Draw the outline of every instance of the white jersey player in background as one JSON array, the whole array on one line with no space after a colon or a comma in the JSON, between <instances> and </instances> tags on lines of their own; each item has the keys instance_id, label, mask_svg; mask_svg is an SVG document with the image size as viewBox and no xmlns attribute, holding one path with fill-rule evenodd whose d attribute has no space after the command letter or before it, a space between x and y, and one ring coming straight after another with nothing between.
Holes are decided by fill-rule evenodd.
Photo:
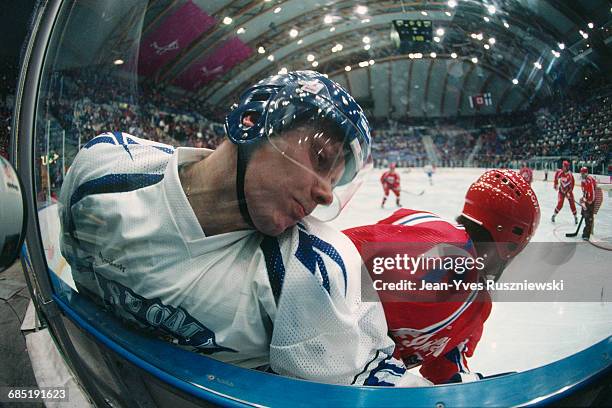
<instances>
[{"instance_id":1,"label":"white jersey player in background","mask_svg":"<svg viewBox=\"0 0 612 408\"><path fill-rule=\"evenodd\" d=\"M343 88L321 75L309 70L270 77L249 88L226 119L227 140L216 150L172 147L119 132L103 133L86 144L70 168L61 192L62 252L70 264L78 290L116 313L127 323L189 349L242 367L265 369L283 375L336 384L403 386L430 385L428 381L406 372L404 364L392 357L394 350L381 304L361 302L361 259L351 240L322 222L343 207L342 186L348 186L370 156L370 127L360 107ZM310 215L318 205L324 211Z\"/></svg>"},{"instance_id":2,"label":"white jersey player in background","mask_svg":"<svg viewBox=\"0 0 612 408\"><path fill-rule=\"evenodd\" d=\"M427 174L430 186L431 185L433 185L433 173L435 172L435 168L430 164L426 164L423 169L426 174Z\"/></svg>"}]
</instances>

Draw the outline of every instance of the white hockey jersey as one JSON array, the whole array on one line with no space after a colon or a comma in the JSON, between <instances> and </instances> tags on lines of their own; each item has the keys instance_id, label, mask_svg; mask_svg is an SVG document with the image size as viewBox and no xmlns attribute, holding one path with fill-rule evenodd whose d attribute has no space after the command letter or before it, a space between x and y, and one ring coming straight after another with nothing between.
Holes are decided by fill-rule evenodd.
<instances>
[{"instance_id":1,"label":"white hockey jersey","mask_svg":"<svg viewBox=\"0 0 612 408\"><path fill-rule=\"evenodd\" d=\"M393 358L394 344L389 336L381 304L360 302L361 258L351 242L341 233L315 220L307 219L277 237L267 237L251 229L206 237L180 185L178 165L203 159L212 151L206 149L178 148L138 138L125 133L113 132L100 135L84 145L68 172L60 194L62 233L61 251L70 264L78 290L89 295L126 320L176 344L223 361L249 368L268 366L277 374L336 384L417 386L430 383L407 372L403 363Z\"/></svg>"}]
</instances>

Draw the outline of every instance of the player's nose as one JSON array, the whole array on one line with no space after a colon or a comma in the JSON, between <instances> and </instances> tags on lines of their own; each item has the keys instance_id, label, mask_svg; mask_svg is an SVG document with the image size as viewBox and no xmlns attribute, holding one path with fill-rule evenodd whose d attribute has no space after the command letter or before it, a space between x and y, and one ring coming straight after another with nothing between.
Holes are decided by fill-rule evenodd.
<instances>
[{"instance_id":1,"label":"player's nose","mask_svg":"<svg viewBox=\"0 0 612 408\"><path fill-rule=\"evenodd\" d=\"M331 180L324 179L317 177L315 177L313 185L311 192L311 197L314 202L318 205L330 205L333 200L333 191Z\"/></svg>"}]
</instances>

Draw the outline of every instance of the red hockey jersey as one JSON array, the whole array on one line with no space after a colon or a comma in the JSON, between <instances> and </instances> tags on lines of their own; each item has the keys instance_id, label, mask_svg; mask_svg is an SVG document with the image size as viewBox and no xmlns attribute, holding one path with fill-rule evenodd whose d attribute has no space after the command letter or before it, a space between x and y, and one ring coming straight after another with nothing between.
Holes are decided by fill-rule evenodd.
<instances>
[{"instance_id":1,"label":"red hockey jersey","mask_svg":"<svg viewBox=\"0 0 612 408\"><path fill-rule=\"evenodd\" d=\"M559 190L559 192L564 193L568 193L573 191L575 182L573 175L570 171L565 172L561 169L558 169L555 174L554 183L554 188Z\"/></svg>"},{"instance_id":2,"label":"red hockey jersey","mask_svg":"<svg viewBox=\"0 0 612 408\"><path fill-rule=\"evenodd\" d=\"M420 373L435 384L445 383L458 373L469 373L466 358L472 356L482 333L483 325L491 312L491 300L487 291L459 290L437 291L419 290L401 294L377 291L383 303L390 334L396 343L395 356L403 359L409 368L421 364ZM343 231L355 244L370 272L374 257L392 258L406 254L413 258L434 253L438 256L442 253L461 253L466 257L476 257L472 242L462 226L444 220L432 213L406 209L400 209L388 218L374 225L353 228ZM478 271L458 273L435 268L420 268L414 275L407 275L405 271L388 270L372 279L383 277L387 282L400 275L414 281L417 288L424 282L448 282L456 280L467 283L477 282L479 278Z\"/></svg>"},{"instance_id":3,"label":"red hockey jersey","mask_svg":"<svg viewBox=\"0 0 612 408\"><path fill-rule=\"evenodd\" d=\"M390 188L398 188L400 184L400 177L398 173L396 172L387 171L381 176L380 180L384 187L385 185Z\"/></svg>"},{"instance_id":4,"label":"red hockey jersey","mask_svg":"<svg viewBox=\"0 0 612 408\"><path fill-rule=\"evenodd\" d=\"M592 176L588 175L585 179L581 181L581 186L583 193L583 197L586 203L590 204L594 202L595 198L595 193L597 185L596 186L596 181Z\"/></svg>"}]
</instances>

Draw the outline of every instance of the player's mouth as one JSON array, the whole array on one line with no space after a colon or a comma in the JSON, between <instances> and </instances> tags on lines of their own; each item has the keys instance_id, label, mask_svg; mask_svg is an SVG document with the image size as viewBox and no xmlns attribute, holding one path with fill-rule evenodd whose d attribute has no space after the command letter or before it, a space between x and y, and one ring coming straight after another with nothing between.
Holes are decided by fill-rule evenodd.
<instances>
[{"instance_id":1,"label":"player's mouth","mask_svg":"<svg viewBox=\"0 0 612 408\"><path fill-rule=\"evenodd\" d=\"M310 213L306 211L306 210L304 206L296 199L294 199L296 205L294 207L292 213L293 218L299 221L305 217Z\"/></svg>"}]
</instances>

